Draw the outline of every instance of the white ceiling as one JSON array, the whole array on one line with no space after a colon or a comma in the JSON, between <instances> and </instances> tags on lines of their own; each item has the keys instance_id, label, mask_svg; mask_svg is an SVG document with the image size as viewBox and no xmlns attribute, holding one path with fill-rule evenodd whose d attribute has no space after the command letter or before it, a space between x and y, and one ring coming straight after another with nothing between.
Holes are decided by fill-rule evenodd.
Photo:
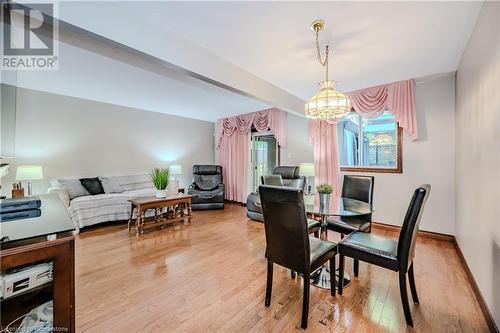
<instances>
[{"instance_id":1,"label":"white ceiling","mask_svg":"<svg viewBox=\"0 0 500 333\"><path fill-rule=\"evenodd\" d=\"M313 32L310 27L311 22L320 18L326 21L327 27L321 36L323 47L327 41L333 49L330 74L339 84L340 89L349 91L385 83L457 70L458 63L480 11L483 2L378 2L140 2L130 2L123 4L124 8L164 29L171 31L299 97L306 99L316 92L315 83L323 79L324 72L316 60Z\"/></svg>"},{"instance_id":2,"label":"white ceiling","mask_svg":"<svg viewBox=\"0 0 500 333\"><path fill-rule=\"evenodd\" d=\"M234 115L269 108L267 104L240 95L198 80L167 71L167 74L156 73L75 46L59 42L59 70L53 71L19 71L16 76L2 76L2 82L16 85L20 87L118 105L181 116L189 118L211 121L230 115Z\"/></svg>"},{"instance_id":3,"label":"white ceiling","mask_svg":"<svg viewBox=\"0 0 500 333\"><path fill-rule=\"evenodd\" d=\"M322 18L328 25L321 35L321 45L331 44L330 76L339 82L339 90L349 91L389 82L455 71L481 8L482 2L231 2L103 1L60 1L59 16L64 21L152 56L160 60L240 92L235 93L187 76L184 72L156 73L87 49L61 43L59 72L21 73L17 84L35 89L193 118L213 121L220 117L258 110L274 106L298 113L303 111L303 100L316 93L316 82L323 80L324 72L316 60L314 35L309 26L314 19Z\"/></svg>"}]
</instances>

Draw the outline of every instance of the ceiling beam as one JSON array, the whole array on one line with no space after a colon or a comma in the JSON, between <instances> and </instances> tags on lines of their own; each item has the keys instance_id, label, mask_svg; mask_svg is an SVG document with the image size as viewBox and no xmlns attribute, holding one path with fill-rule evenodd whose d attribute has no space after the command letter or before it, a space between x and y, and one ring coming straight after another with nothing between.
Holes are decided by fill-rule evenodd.
<instances>
[{"instance_id":1,"label":"ceiling beam","mask_svg":"<svg viewBox=\"0 0 500 333\"><path fill-rule=\"evenodd\" d=\"M60 2L58 10L59 14L56 19L59 25L60 31L72 32L61 34L61 38L68 37L73 34L77 34L100 43L104 43L117 50L124 51L133 58L140 59L162 66L176 72L208 83L232 92L264 102L270 105L292 113L303 115L304 100L225 60L195 44L158 27L141 17L121 8L119 3L111 2L90 3L80 2ZM150 31L157 31L153 36Z\"/></svg>"}]
</instances>

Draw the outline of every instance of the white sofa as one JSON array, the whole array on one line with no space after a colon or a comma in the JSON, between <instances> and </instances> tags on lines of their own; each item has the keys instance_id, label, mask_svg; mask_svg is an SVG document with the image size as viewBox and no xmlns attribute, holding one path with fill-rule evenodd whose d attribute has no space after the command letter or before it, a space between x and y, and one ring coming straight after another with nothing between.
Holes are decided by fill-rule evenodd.
<instances>
[{"instance_id":1,"label":"white sofa","mask_svg":"<svg viewBox=\"0 0 500 333\"><path fill-rule=\"evenodd\" d=\"M132 198L151 197L155 195L155 189L148 175L135 175L131 176L126 176L104 177L118 184L119 193L109 193L94 195L89 194L72 198L70 194L76 191L68 189L72 182L72 186L78 185L78 179L57 179L52 181L47 193L57 193L67 208L69 214L74 224L77 229L105 222L127 220L130 218L131 205L128 200Z\"/></svg>"}]
</instances>

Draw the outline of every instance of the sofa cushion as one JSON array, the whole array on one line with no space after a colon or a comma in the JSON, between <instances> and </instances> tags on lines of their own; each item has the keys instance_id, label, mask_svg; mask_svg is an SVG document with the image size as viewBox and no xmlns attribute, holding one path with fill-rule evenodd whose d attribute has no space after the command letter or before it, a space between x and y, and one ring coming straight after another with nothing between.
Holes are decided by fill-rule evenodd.
<instances>
[{"instance_id":1,"label":"sofa cushion","mask_svg":"<svg viewBox=\"0 0 500 333\"><path fill-rule=\"evenodd\" d=\"M154 188L147 188L149 189L144 189L134 190L122 192L122 194L126 195L129 199L135 198L154 197L156 192Z\"/></svg>"},{"instance_id":2,"label":"sofa cushion","mask_svg":"<svg viewBox=\"0 0 500 333\"><path fill-rule=\"evenodd\" d=\"M101 182L103 189L106 194L117 193L121 193L124 191L116 179L116 177L98 177Z\"/></svg>"},{"instance_id":3,"label":"sofa cushion","mask_svg":"<svg viewBox=\"0 0 500 333\"><path fill-rule=\"evenodd\" d=\"M74 199L83 196L88 196L89 194L90 193L86 190L78 179L59 179L54 182L54 185L57 184L55 187L60 187L68 192L69 196L70 199Z\"/></svg>"},{"instance_id":4,"label":"sofa cushion","mask_svg":"<svg viewBox=\"0 0 500 333\"><path fill-rule=\"evenodd\" d=\"M199 175L199 176L195 178L195 183L197 187L198 188L205 191L209 191L217 188L219 183L220 183L218 179L215 177L211 175Z\"/></svg>"},{"instance_id":5,"label":"sofa cushion","mask_svg":"<svg viewBox=\"0 0 500 333\"><path fill-rule=\"evenodd\" d=\"M205 203L223 203L224 201L224 191L222 188L218 188L211 190L208 191L191 188L190 190L189 188L188 194L192 195L192 204Z\"/></svg>"},{"instance_id":6,"label":"sofa cushion","mask_svg":"<svg viewBox=\"0 0 500 333\"><path fill-rule=\"evenodd\" d=\"M102 185L98 177L94 177L96 178L83 178L79 179L79 180L85 189L92 195L104 194L105 193L103 189Z\"/></svg>"},{"instance_id":7,"label":"sofa cushion","mask_svg":"<svg viewBox=\"0 0 500 333\"><path fill-rule=\"evenodd\" d=\"M74 224L80 228L104 222L122 220L127 220L130 215L131 206L128 195L122 194L99 194L97 195L89 195L76 198L72 200L68 209L69 214Z\"/></svg>"},{"instance_id":8,"label":"sofa cushion","mask_svg":"<svg viewBox=\"0 0 500 333\"><path fill-rule=\"evenodd\" d=\"M194 165L193 168L193 174L206 175L222 174L222 167L218 165Z\"/></svg>"},{"instance_id":9,"label":"sofa cushion","mask_svg":"<svg viewBox=\"0 0 500 333\"><path fill-rule=\"evenodd\" d=\"M154 188L154 186L148 174L140 174L138 175L124 176L108 177L117 181L122 189L125 191L145 189L149 189Z\"/></svg>"}]
</instances>

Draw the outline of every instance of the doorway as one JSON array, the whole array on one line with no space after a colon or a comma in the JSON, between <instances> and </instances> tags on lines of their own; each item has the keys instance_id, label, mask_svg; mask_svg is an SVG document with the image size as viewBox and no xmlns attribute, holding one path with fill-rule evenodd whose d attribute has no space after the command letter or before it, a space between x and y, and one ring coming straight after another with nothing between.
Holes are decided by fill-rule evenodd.
<instances>
[{"instance_id":1,"label":"doorway","mask_svg":"<svg viewBox=\"0 0 500 333\"><path fill-rule=\"evenodd\" d=\"M272 133L265 132L257 133L252 133L251 142L252 140L251 150L252 172L253 173L252 180L252 191L255 192L261 183L261 176L272 174L273 169L279 164L279 148L276 139Z\"/></svg>"}]
</instances>

